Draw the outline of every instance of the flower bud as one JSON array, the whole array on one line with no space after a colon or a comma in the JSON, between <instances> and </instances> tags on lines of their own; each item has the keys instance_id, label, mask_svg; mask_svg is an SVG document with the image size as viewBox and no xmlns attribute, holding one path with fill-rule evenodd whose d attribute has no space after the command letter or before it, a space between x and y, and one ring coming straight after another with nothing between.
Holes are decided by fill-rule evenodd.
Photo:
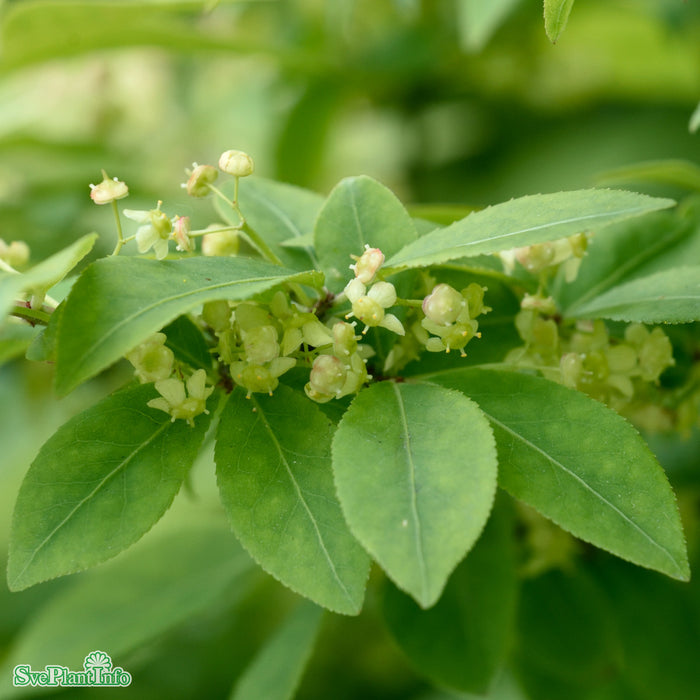
<instances>
[{"instance_id":1,"label":"flower bud","mask_svg":"<svg viewBox=\"0 0 700 700\"><path fill-rule=\"evenodd\" d=\"M355 273L355 277L365 284L370 283L374 278L378 270L384 262L385 257L381 250L377 248L370 248L369 245L365 245L365 251L357 260L355 264L349 266Z\"/></svg>"},{"instance_id":2,"label":"flower bud","mask_svg":"<svg viewBox=\"0 0 700 700\"><path fill-rule=\"evenodd\" d=\"M96 185L90 183L90 197L96 204L101 205L110 203L128 196L128 189L127 185L116 178L110 179L103 169L103 181Z\"/></svg>"},{"instance_id":3,"label":"flower bud","mask_svg":"<svg viewBox=\"0 0 700 700\"><path fill-rule=\"evenodd\" d=\"M422 305L423 311L428 319L433 322L442 325L447 325L455 322L465 305L465 299L460 293L449 285L443 283L435 286L430 294L424 298Z\"/></svg>"},{"instance_id":4,"label":"flower bud","mask_svg":"<svg viewBox=\"0 0 700 700\"><path fill-rule=\"evenodd\" d=\"M235 177L245 177L251 175L254 171L254 163L252 158L245 152L237 150L230 150L223 153L220 157L218 165L221 170Z\"/></svg>"},{"instance_id":5,"label":"flower bud","mask_svg":"<svg viewBox=\"0 0 700 700\"><path fill-rule=\"evenodd\" d=\"M198 165L194 162L192 171L189 175L188 181L184 186L189 196L196 197L204 197L211 193L209 185L214 183L218 176L218 172L214 166L208 165Z\"/></svg>"},{"instance_id":6,"label":"flower bud","mask_svg":"<svg viewBox=\"0 0 700 700\"><path fill-rule=\"evenodd\" d=\"M176 216L173 226L173 237L177 244L176 248L178 251L189 252L194 251L194 242L189 236L191 229L189 217Z\"/></svg>"}]
</instances>

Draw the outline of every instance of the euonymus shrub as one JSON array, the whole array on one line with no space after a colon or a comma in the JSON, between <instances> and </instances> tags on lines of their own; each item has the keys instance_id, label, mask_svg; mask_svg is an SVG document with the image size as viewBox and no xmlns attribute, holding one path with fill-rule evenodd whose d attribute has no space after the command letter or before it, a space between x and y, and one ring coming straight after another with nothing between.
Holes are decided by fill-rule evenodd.
<instances>
[{"instance_id":1,"label":"euonymus shrub","mask_svg":"<svg viewBox=\"0 0 700 700\"><path fill-rule=\"evenodd\" d=\"M539 527L535 510L582 540L643 566L686 581L689 570L677 504L664 472L631 422L687 429L697 420L697 374L683 364L669 386L659 379L674 362L672 343L660 324L698 321L700 268L658 255L658 240L682 230L690 208L666 212L675 202L630 192L600 189L528 196L474 212L445 226L411 216L389 189L367 176L344 179L326 198L305 190L252 177L253 161L241 151L227 151L218 166L194 165L185 187L191 197L214 197L217 214L211 226L198 230L159 202L151 211L122 211L138 227L125 235L117 202L129 194L126 184L107 177L90 191L93 201L113 208L118 230L114 253L87 266L59 305L47 294L90 250L96 237L88 236L22 273L27 251L21 243L3 246L0 309L9 322L34 328L29 359L55 362L55 390L64 395L124 357L133 367L135 381L67 422L41 449L22 483L14 512L7 580L14 591L112 558L146 533L171 505L209 430L215 431L217 485L234 534L266 572L329 611L353 615L361 611L371 560L423 609L438 602L455 568L478 542L474 556L490 573L499 572L483 541L500 551L508 535L488 524L498 485L526 505L524 527ZM389 596L386 616L399 635L406 615L415 615L401 598ZM139 255L125 255L133 241Z\"/></svg>"}]
</instances>

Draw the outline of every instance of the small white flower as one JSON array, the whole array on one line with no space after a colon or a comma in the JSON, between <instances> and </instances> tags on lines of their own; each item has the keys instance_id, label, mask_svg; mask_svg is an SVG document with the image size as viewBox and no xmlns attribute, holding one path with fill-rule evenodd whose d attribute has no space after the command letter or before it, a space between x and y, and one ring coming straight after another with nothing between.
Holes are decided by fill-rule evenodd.
<instances>
[{"instance_id":1,"label":"small white flower","mask_svg":"<svg viewBox=\"0 0 700 700\"><path fill-rule=\"evenodd\" d=\"M365 324L364 335L370 327L380 326L400 335L405 334L402 324L394 314L386 314L384 310L396 304L397 295L394 286L387 282L377 282L367 291L366 286L357 277L347 284L344 291L345 295L352 304L352 311L346 317L355 316Z\"/></svg>"},{"instance_id":2,"label":"small white flower","mask_svg":"<svg viewBox=\"0 0 700 700\"><path fill-rule=\"evenodd\" d=\"M164 259L168 253L168 243L173 227L171 220L160 210L161 202L158 202L157 208L149 211L125 209L123 213L128 218L139 223L144 224L136 231L136 242L139 253L145 253L152 247L158 260Z\"/></svg>"}]
</instances>

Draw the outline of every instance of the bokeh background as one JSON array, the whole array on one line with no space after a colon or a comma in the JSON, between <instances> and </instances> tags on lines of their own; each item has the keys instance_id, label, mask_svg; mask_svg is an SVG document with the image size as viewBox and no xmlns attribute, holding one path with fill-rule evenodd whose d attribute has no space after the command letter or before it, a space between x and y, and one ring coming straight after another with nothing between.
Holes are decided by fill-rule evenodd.
<instances>
[{"instance_id":1,"label":"bokeh background","mask_svg":"<svg viewBox=\"0 0 700 700\"><path fill-rule=\"evenodd\" d=\"M168 211L201 216L179 187L191 162L215 162L221 152L235 147L253 155L257 173L325 193L342 177L364 173L381 180L409 204L480 207L522 195L615 183L656 194L684 197L689 183L667 178L645 179L628 166L645 161L678 160L700 163L700 137L687 126L700 98L700 4L673 0L579 0L556 46L546 39L539 0L260 0L219 2L0 0L0 238L28 242L35 263L92 229L105 233L94 254L107 254L113 245L109 213L90 202L88 185L101 179L100 168L130 184L129 208L152 208L160 198ZM290 604L291 595L266 578L257 578L242 603L222 590L220 601L130 641L120 662L140 678L123 697L226 697L235 677ZM550 603L556 624L533 643L544 654L569 649L559 667L569 671L553 680L545 662L539 678L529 679L529 697L507 673L490 698L591 698L575 690L614 671L603 604L593 583L551 572L529 594L532 608ZM15 360L0 366L0 552L6 551L12 506L20 480L42 442L68 417L111 390L124 378L117 371L59 401L50 394L51 368ZM370 589L367 613L357 620L332 620L301 692L307 698L436 698L394 647L373 611L377 604ZM633 661L643 675L637 685L615 684L595 698L696 698L700 603L697 584L678 589L671 582L624 569L611 584L621 605L628 588L649 590L661 613L638 634L668 635L673 644L641 644ZM0 585L0 662L11 657L18 644L36 644L45 624L60 639L60 615L47 624L45 610L88 576L80 575L13 595ZM194 471L191 495L180 496L173 515L156 528L165 540L187 527L222 523L206 458ZM662 439L657 450L684 464L697 458L697 440L668 447ZM115 594L107 579L97 581L106 599ZM68 691L65 697L89 697L91 692ZM627 603L630 625L635 619L632 603ZM686 608L672 607L680 595Z\"/></svg>"}]
</instances>

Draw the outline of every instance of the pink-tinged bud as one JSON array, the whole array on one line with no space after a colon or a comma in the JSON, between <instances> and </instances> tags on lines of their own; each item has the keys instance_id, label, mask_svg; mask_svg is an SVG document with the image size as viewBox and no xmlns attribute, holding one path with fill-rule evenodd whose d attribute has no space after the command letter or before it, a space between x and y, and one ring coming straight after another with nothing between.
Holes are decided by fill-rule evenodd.
<instances>
[{"instance_id":1,"label":"pink-tinged bud","mask_svg":"<svg viewBox=\"0 0 700 700\"><path fill-rule=\"evenodd\" d=\"M201 165L193 164L193 169L189 176L187 183L184 186L188 195L195 197L204 197L211 193L209 185L214 183L218 176L218 172L214 166L208 165Z\"/></svg>"},{"instance_id":2,"label":"pink-tinged bud","mask_svg":"<svg viewBox=\"0 0 700 700\"><path fill-rule=\"evenodd\" d=\"M177 216L174 221L172 234L177 244L176 249L185 252L190 252L194 250L194 242L189 236L191 229L189 217L183 217Z\"/></svg>"},{"instance_id":3,"label":"pink-tinged bud","mask_svg":"<svg viewBox=\"0 0 700 700\"><path fill-rule=\"evenodd\" d=\"M251 175L254 171L254 163L252 158L245 152L237 150L230 150L223 153L220 157L218 166L221 170L235 177L245 177Z\"/></svg>"},{"instance_id":4,"label":"pink-tinged bud","mask_svg":"<svg viewBox=\"0 0 700 700\"><path fill-rule=\"evenodd\" d=\"M103 169L103 181L96 185L90 184L90 197L96 204L101 205L110 203L128 196L129 191L127 185L116 178L110 179Z\"/></svg>"},{"instance_id":5,"label":"pink-tinged bud","mask_svg":"<svg viewBox=\"0 0 700 700\"><path fill-rule=\"evenodd\" d=\"M365 250L361 257L357 259L357 262L349 267L355 272L355 277L365 284L370 283L374 278L376 273L384 262L385 257L381 250L377 248L371 248L366 244Z\"/></svg>"},{"instance_id":6,"label":"pink-tinged bud","mask_svg":"<svg viewBox=\"0 0 700 700\"><path fill-rule=\"evenodd\" d=\"M428 319L435 323L442 325L447 325L455 322L466 304L464 297L456 290L445 283L436 285L431 293L423 300L422 307L423 311Z\"/></svg>"}]
</instances>

